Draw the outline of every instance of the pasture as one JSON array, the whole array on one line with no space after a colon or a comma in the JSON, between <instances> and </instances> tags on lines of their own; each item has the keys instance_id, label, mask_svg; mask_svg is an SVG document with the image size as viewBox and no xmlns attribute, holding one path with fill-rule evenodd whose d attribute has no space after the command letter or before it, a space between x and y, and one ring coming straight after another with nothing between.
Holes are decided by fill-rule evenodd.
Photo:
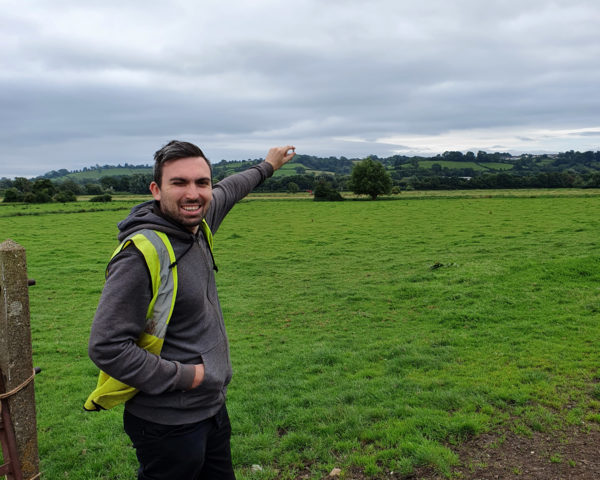
<instances>
[{"instance_id":1,"label":"pasture","mask_svg":"<svg viewBox=\"0 0 600 480\"><path fill-rule=\"evenodd\" d=\"M218 286L229 334L234 372L228 402L233 428L232 449L239 479L322 478L338 466L344 479L359 471L371 479L410 474L416 467L429 466L449 476L458 459L452 447L483 432L509 429L525 436L537 431L554 432L572 424L586 430L600 427L600 362L598 352L600 321L600 191L509 191L413 193L376 201L313 202L308 199L249 197L234 208L214 238ZM121 425L122 408L98 413L83 412L82 403L95 385L97 370L87 357L87 336L103 283L103 269L116 243L116 224L136 202L135 198L101 205L80 202L70 205L19 206L0 204L0 241L10 238L27 248L28 276L38 282L30 290L34 363L44 371L35 379L41 466L46 479L133 479L137 461Z\"/></svg>"},{"instance_id":2,"label":"pasture","mask_svg":"<svg viewBox=\"0 0 600 480\"><path fill-rule=\"evenodd\" d=\"M513 168L513 165L509 163L489 162L467 162L443 160L425 160L418 162L419 167L430 169L433 164L437 164L444 168L454 169L471 168L475 171L496 170L509 170Z\"/></svg>"}]
</instances>

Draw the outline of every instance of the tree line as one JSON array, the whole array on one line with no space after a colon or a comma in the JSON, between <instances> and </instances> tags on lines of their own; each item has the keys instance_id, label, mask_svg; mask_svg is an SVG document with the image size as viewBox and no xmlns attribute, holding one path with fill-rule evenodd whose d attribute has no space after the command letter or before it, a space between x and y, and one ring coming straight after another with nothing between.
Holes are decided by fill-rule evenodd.
<instances>
[{"instance_id":1,"label":"tree line","mask_svg":"<svg viewBox=\"0 0 600 480\"><path fill-rule=\"evenodd\" d=\"M466 152L448 151L434 157L409 157L398 155L382 159L372 156L362 160L343 157L322 158L299 154L294 159L296 175L278 176L269 179L255 190L261 192L313 192L316 199L340 200L339 191L351 191L375 198L379 195L408 190L479 189L510 188L600 188L600 152L580 152L570 151L553 155L523 155L515 157L507 153ZM0 190L5 202L22 202L35 203L75 201L78 195L91 195L106 200L108 195L115 193L147 194L152 177L152 173L135 173L131 175L110 175L95 179L83 178L78 181L64 175L67 171L62 169L31 180L20 176L12 180L5 178L0 179ZM213 176L215 182L233 173L247 169L263 159L227 162L223 161L213 165ZM85 171L118 168L106 165L102 167L98 165ZM510 164L510 172L504 168L492 168L498 164ZM148 166L133 166L126 164L124 168L143 168L148 170ZM427 160L429 169L419 165ZM486 166L476 170L473 165Z\"/></svg>"},{"instance_id":2,"label":"tree line","mask_svg":"<svg viewBox=\"0 0 600 480\"><path fill-rule=\"evenodd\" d=\"M416 177L411 178L399 183L404 187L417 190L443 190L466 189L501 189L508 188L512 189L527 188L600 188L600 172L584 174L575 174L568 172L542 172L535 175L521 176L507 173L485 174L470 178L460 177L448 177L438 176Z\"/></svg>"},{"instance_id":3,"label":"tree line","mask_svg":"<svg viewBox=\"0 0 600 480\"><path fill-rule=\"evenodd\" d=\"M13 180L0 179L0 194L3 194L4 202L46 203L51 202L69 202L77 200L77 196L84 195L92 195L96 201L107 201L107 195L115 193L122 193L145 194L149 193L148 187L152 179L152 174L136 174L129 176L109 176L100 178L98 182L89 181L83 182L76 182L70 178L53 180L49 178L39 178L32 180L22 177L17 177Z\"/></svg>"}]
</instances>

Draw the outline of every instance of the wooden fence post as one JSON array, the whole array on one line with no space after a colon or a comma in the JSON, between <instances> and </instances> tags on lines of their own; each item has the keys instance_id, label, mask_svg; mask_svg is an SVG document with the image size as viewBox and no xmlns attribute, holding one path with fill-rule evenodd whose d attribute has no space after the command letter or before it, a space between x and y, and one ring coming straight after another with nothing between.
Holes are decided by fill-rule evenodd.
<instances>
[{"instance_id":1,"label":"wooden fence post","mask_svg":"<svg viewBox=\"0 0 600 480\"><path fill-rule=\"evenodd\" d=\"M6 391L16 389L33 376L33 370L28 288L25 249L11 240L7 240L0 245L0 366ZM29 382L24 388L8 398L9 409L16 438L16 443L22 474L25 479L39 478L39 464L34 387L33 382Z\"/></svg>"}]
</instances>

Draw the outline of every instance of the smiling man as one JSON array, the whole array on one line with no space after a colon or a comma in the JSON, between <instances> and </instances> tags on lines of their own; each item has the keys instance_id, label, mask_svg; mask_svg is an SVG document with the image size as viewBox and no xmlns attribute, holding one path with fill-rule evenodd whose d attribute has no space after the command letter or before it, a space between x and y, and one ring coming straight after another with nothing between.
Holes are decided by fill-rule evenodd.
<instances>
[{"instance_id":1,"label":"smiling man","mask_svg":"<svg viewBox=\"0 0 600 480\"><path fill-rule=\"evenodd\" d=\"M207 162L203 157L191 157L168 162L162 167L162 174L161 185L154 180L150 185L150 189L154 198L160 205L160 209L163 214L187 228L194 233L198 230L199 225L212 201L212 195L211 172Z\"/></svg>"},{"instance_id":2,"label":"smiling man","mask_svg":"<svg viewBox=\"0 0 600 480\"><path fill-rule=\"evenodd\" d=\"M154 200L136 206L127 218L118 224L120 244L108 265L105 286L93 321L89 344L89 356L102 371L96 388L85 404L87 410L101 410L125 402L124 427L132 441L139 461L138 479L190 480L209 479L235 479L230 452L231 429L225 405L226 390L232 374L228 342L215 282L216 265L212 251L213 235L233 206L296 154L293 146L271 148L264 162L212 185L210 164L199 147L187 142L172 141L155 153L154 180L149 186Z\"/></svg>"}]
</instances>

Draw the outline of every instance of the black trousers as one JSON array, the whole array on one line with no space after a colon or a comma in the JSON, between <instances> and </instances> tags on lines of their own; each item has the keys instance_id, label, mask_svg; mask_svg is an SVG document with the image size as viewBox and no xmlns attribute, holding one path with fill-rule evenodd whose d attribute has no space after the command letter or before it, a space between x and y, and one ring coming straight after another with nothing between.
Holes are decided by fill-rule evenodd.
<instances>
[{"instance_id":1,"label":"black trousers","mask_svg":"<svg viewBox=\"0 0 600 480\"><path fill-rule=\"evenodd\" d=\"M231 457L230 443L231 427L226 407L225 406L213 417L197 423L181 425L163 425L148 421L135 416L125 410L124 415L124 429L132 440L140 466L138 472L138 480L235 480Z\"/></svg>"}]
</instances>

